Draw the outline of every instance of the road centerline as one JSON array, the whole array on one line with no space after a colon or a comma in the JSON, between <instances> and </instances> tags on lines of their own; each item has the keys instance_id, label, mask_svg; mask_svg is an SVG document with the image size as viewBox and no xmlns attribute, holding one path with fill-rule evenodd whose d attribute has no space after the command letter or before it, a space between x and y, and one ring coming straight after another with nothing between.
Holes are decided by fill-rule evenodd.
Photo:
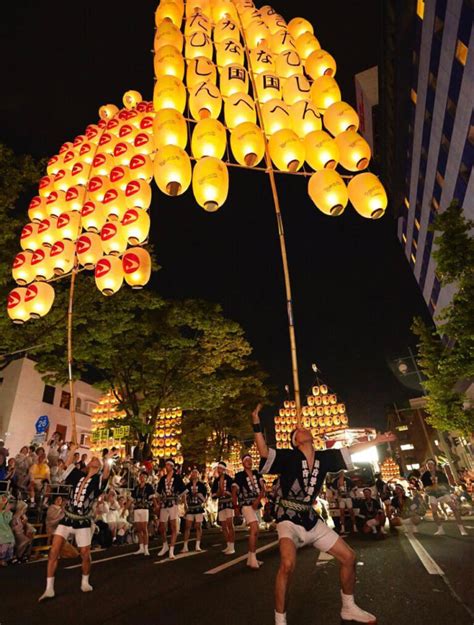
<instances>
[{"instance_id":1,"label":"road centerline","mask_svg":"<svg viewBox=\"0 0 474 625\"><path fill-rule=\"evenodd\" d=\"M247 559L248 555L246 554L241 556L214 568L204 572L204 574L216 574L233 566ZM256 553L260 553L273 547L277 545L279 541L277 540L261 547L256 550Z\"/></svg>"}]
</instances>

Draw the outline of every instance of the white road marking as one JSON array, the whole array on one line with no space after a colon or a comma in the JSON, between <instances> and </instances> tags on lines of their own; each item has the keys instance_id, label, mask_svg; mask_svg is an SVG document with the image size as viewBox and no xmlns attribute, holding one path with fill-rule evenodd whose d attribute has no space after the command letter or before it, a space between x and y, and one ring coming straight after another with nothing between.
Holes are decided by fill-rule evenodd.
<instances>
[{"instance_id":1,"label":"white road marking","mask_svg":"<svg viewBox=\"0 0 474 625\"><path fill-rule=\"evenodd\" d=\"M127 553L100 559L96 560L91 560L93 565L113 560L131 556L135 555L138 557L147 558L141 554L137 554L133 551ZM67 571L68 570L79 568L83 565L80 564L75 564L75 565L64 567ZM161 549L161 545L149 548L149 552L154 551ZM179 546L185 542L183 541L175 543ZM190 542L193 540L191 538Z\"/></svg>"},{"instance_id":2,"label":"white road marking","mask_svg":"<svg viewBox=\"0 0 474 625\"><path fill-rule=\"evenodd\" d=\"M412 534L406 533L405 535L425 568L430 575L438 575L445 576L444 572L435 561L423 546Z\"/></svg>"},{"instance_id":3,"label":"white road marking","mask_svg":"<svg viewBox=\"0 0 474 625\"><path fill-rule=\"evenodd\" d=\"M203 574L215 574L227 569L247 559L247 554L244 555L229 561L224 564L207 571ZM255 553L260 553L273 547L278 544L279 540L277 540L257 549Z\"/></svg>"},{"instance_id":4,"label":"white road marking","mask_svg":"<svg viewBox=\"0 0 474 625\"><path fill-rule=\"evenodd\" d=\"M193 556L198 555L201 553L206 553L206 549L201 551L189 551L191 552L177 554L174 559L170 559L169 557L159 561L154 561L156 562L152 563L156 565L163 564L170 562L178 561L178 560Z\"/></svg>"}]
</instances>

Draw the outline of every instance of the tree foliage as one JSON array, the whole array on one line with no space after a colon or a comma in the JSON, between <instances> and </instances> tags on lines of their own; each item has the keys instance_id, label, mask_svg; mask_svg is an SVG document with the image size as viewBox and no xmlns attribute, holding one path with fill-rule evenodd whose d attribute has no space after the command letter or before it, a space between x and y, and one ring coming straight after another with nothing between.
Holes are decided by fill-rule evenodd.
<instances>
[{"instance_id":1,"label":"tree foliage","mask_svg":"<svg viewBox=\"0 0 474 625\"><path fill-rule=\"evenodd\" d=\"M419 319L414 320L413 331L419 338L418 362L426 378L424 386L428 394L427 401L427 409L432 424L442 430L458 430L469 434L474 428L474 419L473 408L468 405L466 395L455 387L461 380L470 380L474 375L474 241L470 235L474 224L465 218L457 202L454 201L434 222L433 229L440 233L436 240L436 249L433 254L437 264L437 274L443 286L454 283L457 290L450 304L441 311L437 318L438 324L436 328L428 326Z\"/></svg>"}]
</instances>

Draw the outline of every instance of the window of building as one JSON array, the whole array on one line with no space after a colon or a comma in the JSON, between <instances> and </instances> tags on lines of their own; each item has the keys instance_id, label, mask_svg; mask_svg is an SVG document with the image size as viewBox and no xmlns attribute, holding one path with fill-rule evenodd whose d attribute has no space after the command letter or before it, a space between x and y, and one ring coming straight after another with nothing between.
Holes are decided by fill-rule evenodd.
<instances>
[{"instance_id":1,"label":"window of building","mask_svg":"<svg viewBox=\"0 0 474 625\"><path fill-rule=\"evenodd\" d=\"M400 445L400 449L403 451L412 450L414 449L414 445L410 443L408 443Z\"/></svg>"},{"instance_id":2,"label":"window of building","mask_svg":"<svg viewBox=\"0 0 474 625\"><path fill-rule=\"evenodd\" d=\"M434 90L436 90L437 82L436 76L435 76L433 72L430 72L428 78L428 83L430 87Z\"/></svg>"},{"instance_id":3,"label":"window of building","mask_svg":"<svg viewBox=\"0 0 474 625\"><path fill-rule=\"evenodd\" d=\"M438 171L436 173L436 180L440 187L443 187L444 183L444 178L442 174Z\"/></svg>"},{"instance_id":4,"label":"window of building","mask_svg":"<svg viewBox=\"0 0 474 625\"><path fill-rule=\"evenodd\" d=\"M460 167L459 172L459 176L463 179L466 184L468 184L471 172L471 168L470 168L463 162L462 161Z\"/></svg>"},{"instance_id":5,"label":"window of building","mask_svg":"<svg viewBox=\"0 0 474 625\"><path fill-rule=\"evenodd\" d=\"M75 408L76 412L82 412L82 401L80 397L77 397L76 400L76 406Z\"/></svg>"},{"instance_id":6,"label":"window of building","mask_svg":"<svg viewBox=\"0 0 474 625\"><path fill-rule=\"evenodd\" d=\"M411 89L410 94L410 98L415 105L416 105L417 101L417 94L415 90L413 89Z\"/></svg>"},{"instance_id":7,"label":"window of building","mask_svg":"<svg viewBox=\"0 0 474 625\"><path fill-rule=\"evenodd\" d=\"M69 410L70 408L71 395L70 393L66 391L62 391L61 396L60 403L60 407Z\"/></svg>"},{"instance_id":8,"label":"window of building","mask_svg":"<svg viewBox=\"0 0 474 625\"><path fill-rule=\"evenodd\" d=\"M455 56L458 61L464 66L466 64L468 49L467 47L462 41L458 40L456 48Z\"/></svg>"},{"instance_id":9,"label":"window of building","mask_svg":"<svg viewBox=\"0 0 474 625\"><path fill-rule=\"evenodd\" d=\"M439 203L436 198L433 197L431 201L431 204L435 211L438 212L440 207L439 204Z\"/></svg>"},{"instance_id":10,"label":"window of building","mask_svg":"<svg viewBox=\"0 0 474 625\"><path fill-rule=\"evenodd\" d=\"M407 208L408 210L409 208L409 201L407 197L405 197L404 200L405 205Z\"/></svg>"},{"instance_id":11,"label":"window of building","mask_svg":"<svg viewBox=\"0 0 474 625\"><path fill-rule=\"evenodd\" d=\"M42 401L49 404L53 405L54 403L55 391L55 386L45 385L43 393Z\"/></svg>"},{"instance_id":12,"label":"window of building","mask_svg":"<svg viewBox=\"0 0 474 625\"><path fill-rule=\"evenodd\" d=\"M419 223L418 219L415 218L415 221L414 221L416 229L419 230L420 228L420 221Z\"/></svg>"},{"instance_id":13,"label":"window of building","mask_svg":"<svg viewBox=\"0 0 474 625\"><path fill-rule=\"evenodd\" d=\"M449 140L445 135L446 134L442 134L441 141L441 145L443 149L447 152L449 152L450 145L450 141Z\"/></svg>"},{"instance_id":14,"label":"window of building","mask_svg":"<svg viewBox=\"0 0 474 625\"><path fill-rule=\"evenodd\" d=\"M420 468L420 464L418 463L414 463L410 464L407 464L406 466L408 471L412 471Z\"/></svg>"},{"instance_id":15,"label":"window of building","mask_svg":"<svg viewBox=\"0 0 474 625\"><path fill-rule=\"evenodd\" d=\"M416 255L417 245L417 241L414 237L412 240L412 247L415 252Z\"/></svg>"},{"instance_id":16,"label":"window of building","mask_svg":"<svg viewBox=\"0 0 474 625\"><path fill-rule=\"evenodd\" d=\"M435 16L434 25L434 34L439 36L440 37L441 37L444 26L444 21L437 15Z\"/></svg>"},{"instance_id":17,"label":"window of building","mask_svg":"<svg viewBox=\"0 0 474 625\"><path fill-rule=\"evenodd\" d=\"M0 377L0 386L2 386L4 381L4 378L2 377Z\"/></svg>"},{"instance_id":18,"label":"window of building","mask_svg":"<svg viewBox=\"0 0 474 625\"><path fill-rule=\"evenodd\" d=\"M402 233L402 239L404 244L408 243L407 242L407 238L405 234L406 233Z\"/></svg>"},{"instance_id":19,"label":"window of building","mask_svg":"<svg viewBox=\"0 0 474 625\"><path fill-rule=\"evenodd\" d=\"M416 11L419 18L420 16L420 19L423 19L424 15L425 4L424 0L417 0L417 9Z\"/></svg>"},{"instance_id":20,"label":"window of building","mask_svg":"<svg viewBox=\"0 0 474 625\"><path fill-rule=\"evenodd\" d=\"M456 111L457 109L456 104L452 99L448 97L447 99L447 103L446 108L447 112L453 117L455 117Z\"/></svg>"},{"instance_id":21,"label":"window of building","mask_svg":"<svg viewBox=\"0 0 474 625\"><path fill-rule=\"evenodd\" d=\"M83 447L90 447L90 435L88 434L81 434L80 437L80 446Z\"/></svg>"},{"instance_id":22,"label":"window of building","mask_svg":"<svg viewBox=\"0 0 474 625\"><path fill-rule=\"evenodd\" d=\"M410 257L413 264L416 264L416 257L414 253L413 254L412 252Z\"/></svg>"}]
</instances>

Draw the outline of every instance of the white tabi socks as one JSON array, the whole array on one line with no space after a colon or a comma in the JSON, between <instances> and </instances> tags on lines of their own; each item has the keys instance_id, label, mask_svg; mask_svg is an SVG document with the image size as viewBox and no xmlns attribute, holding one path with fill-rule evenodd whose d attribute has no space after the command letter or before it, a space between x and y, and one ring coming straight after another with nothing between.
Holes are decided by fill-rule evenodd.
<instances>
[{"instance_id":1,"label":"white tabi socks","mask_svg":"<svg viewBox=\"0 0 474 625\"><path fill-rule=\"evenodd\" d=\"M167 542L164 542L162 547L158 554L158 556L162 556L166 554L169 550L169 546Z\"/></svg>"},{"instance_id":2,"label":"white tabi socks","mask_svg":"<svg viewBox=\"0 0 474 625\"><path fill-rule=\"evenodd\" d=\"M171 546L169 549L169 559L175 559L174 548L174 546Z\"/></svg>"},{"instance_id":3,"label":"white tabi socks","mask_svg":"<svg viewBox=\"0 0 474 625\"><path fill-rule=\"evenodd\" d=\"M202 551L201 547L200 546L200 541L198 540L196 540L195 551Z\"/></svg>"},{"instance_id":4,"label":"white tabi socks","mask_svg":"<svg viewBox=\"0 0 474 625\"><path fill-rule=\"evenodd\" d=\"M148 545L144 545L143 555L148 556L150 556L149 549L148 550Z\"/></svg>"},{"instance_id":5,"label":"white tabi socks","mask_svg":"<svg viewBox=\"0 0 474 625\"><path fill-rule=\"evenodd\" d=\"M41 596L38 601L40 602L47 599L52 598L54 598L55 594L54 587L54 582L55 578L53 577L48 577L47 580L46 588L45 592Z\"/></svg>"},{"instance_id":6,"label":"white tabi socks","mask_svg":"<svg viewBox=\"0 0 474 625\"><path fill-rule=\"evenodd\" d=\"M84 592L90 592L94 589L93 588L89 583L89 575L82 575L81 584L81 591Z\"/></svg>"},{"instance_id":7,"label":"white tabi socks","mask_svg":"<svg viewBox=\"0 0 474 625\"><path fill-rule=\"evenodd\" d=\"M139 548L136 552L133 553L136 555L143 554L144 552L144 545L140 543Z\"/></svg>"},{"instance_id":8,"label":"white tabi socks","mask_svg":"<svg viewBox=\"0 0 474 625\"><path fill-rule=\"evenodd\" d=\"M248 552L247 562L247 566L250 568L255 569L259 569L260 564L259 563L256 557L256 553L254 552Z\"/></svg>"},{"instance_id":9,"label":"white tabi socks","mask_svg":"<svg viewBox=\"0 0 474 625\"><path fill-rule=\"evenodd\" d=\"M353 595L346 595L341 591L342 604L341 613L341 617L342 621L369 624L373 625L376 624L377 620L375 616L359 608L355 603Z\"/></svg>"},{"instance_id":10,"label":"white tabi socks","mask_svg":"<svg viewBox=\"0 0 474 625\"><path fill-rule=\"evenodd\" d=\"M234 542L229 542L227 544L227 548L224 550L224 554L227 555L231 555L235 554Z\"/></svg>"},{"instance_id":11,"label":"white tabi socks","mask_svg":"<svg viewBox=\"0 0 474 625\"><path fill-rule=\"evenodd\" d=\"M188 541L184 541L183 550L182 548L182 553L186 553L189 552Z\"/></svg>"},{"instance_id":12,"label":"white tabi socks","mask_svg":"<svg viewBox=\"0 0 474 625\"><path fill-rule=\"evenodd\" d=\"M284 613L279 613L275 611L275 625L287 625L286 612Z\"/></svg>"}]
</instances>

